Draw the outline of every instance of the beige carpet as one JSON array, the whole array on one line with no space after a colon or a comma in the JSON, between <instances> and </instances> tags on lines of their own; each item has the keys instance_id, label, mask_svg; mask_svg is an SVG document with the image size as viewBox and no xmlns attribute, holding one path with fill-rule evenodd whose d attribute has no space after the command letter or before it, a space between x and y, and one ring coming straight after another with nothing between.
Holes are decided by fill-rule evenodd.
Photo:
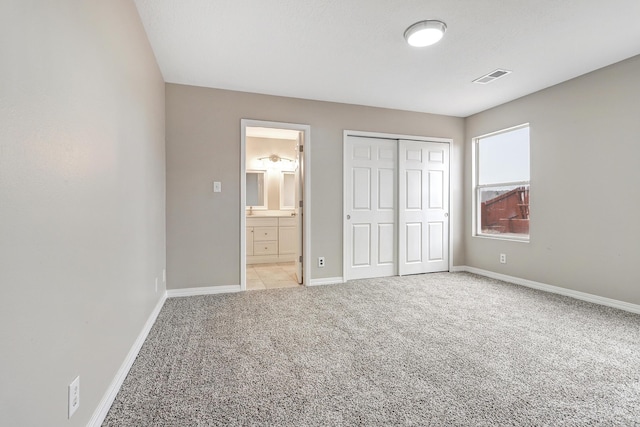
<instances>
[{"instance_id":1,"label":"beige carpet","mask_svg":"<svg viewBox=\"0 0 640 427\"><path fill-rule=\"evenodd\" d=\"M346 284L311 288L279 289L231 294L168 299L105 420L104 426L384 426L392 425L433 426L640 426L640 316L463 273L436 274L357 281Z\"/></svg>"}]
</instances>

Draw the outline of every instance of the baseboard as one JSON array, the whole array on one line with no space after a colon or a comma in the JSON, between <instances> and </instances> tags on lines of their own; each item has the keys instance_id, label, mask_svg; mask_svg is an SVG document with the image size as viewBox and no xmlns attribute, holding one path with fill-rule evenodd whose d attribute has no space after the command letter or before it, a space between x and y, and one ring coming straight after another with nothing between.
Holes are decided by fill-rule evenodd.
<instances>
[{"instance_id":1,"label":"baseboard","mask_svg":"<svg viewBox=\"0 0 640 427\"><path fill-rule=\"evenodd\" d=\"M202 287L179 289L175 289L167 290L167 298L180 297L194 296L201 295L207 295L225 293L230 293L237 292L241 291L241 285L227 285L223 286L216 286Z\"/></svg>"},{"instance_id":2,"label":"baseboard","mask_svg":"<svg viewBox=\"0 0 640 427\"><path fill-rule=\"evenodd\" d=\"M140 350L159 314L166 300L166 292L161 298L148 318L144 326L119 369L100 402L88 424L87 425L91 427L100 427L113 403Z\"/></svg>"},{"instance_id":3,"label":"baseboard","mask_svg":"<svg viewBox=\"0 0 640 427\"><path fill-rule=\"evenodd\" d=\"M344 277L331 277L329 278L328 278L311 279L309 284L307 285L310 286L315 286L326 285L343 283L345 282L343 278Z\"/></svg>"},{"instance_id":4,"label":"baseboard","mask_svg":"<svg viewBox=\"0 0 640 427\"><path fill-rule=\"evenodd\" d=\"M456 266L451 269L452 272L468 272L495 279L523 286L548 292L562 295L597 304L611 307L638 314L640 314L640 305L630 303L587 293L564 288L533 281L477 268L466 266Z\"/></svg>"}]
</instances>

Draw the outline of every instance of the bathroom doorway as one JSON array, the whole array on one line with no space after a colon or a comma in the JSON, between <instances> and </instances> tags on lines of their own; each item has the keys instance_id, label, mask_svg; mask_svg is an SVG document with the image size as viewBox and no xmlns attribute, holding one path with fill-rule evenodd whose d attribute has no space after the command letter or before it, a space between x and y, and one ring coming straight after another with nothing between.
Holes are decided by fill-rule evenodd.
<instances>
[{"instance_id":1,"label":"bathroom doorway","mask_svg":"<svg viewBox=\"0 0 640 427\"><path fill-rule=\"evenodd\" d=\"M308 251L308 190L309 185L308 160L309 126L284 123L242 120L241 213L241 289L250 290L295 287L306 284L308 275L304 256Z\"/></svg>"}]
</instances>

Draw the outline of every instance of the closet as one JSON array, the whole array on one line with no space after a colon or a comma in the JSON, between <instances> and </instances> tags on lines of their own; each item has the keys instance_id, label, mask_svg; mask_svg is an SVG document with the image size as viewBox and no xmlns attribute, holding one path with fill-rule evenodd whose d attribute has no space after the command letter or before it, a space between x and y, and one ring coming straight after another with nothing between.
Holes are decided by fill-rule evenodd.
<instances>
[{"instance_id":1,"label":"closet","mask_svg":"<svg viewBox=\"0 0 640 427\"><path fill-rule=\"evenodd\" d=\"M344 216L343 220L344 252L344 280L445 271L449 270L449 143L440 141L384 138L352 135L346 135L344 147Z\"/></svg>"}]
</instances>

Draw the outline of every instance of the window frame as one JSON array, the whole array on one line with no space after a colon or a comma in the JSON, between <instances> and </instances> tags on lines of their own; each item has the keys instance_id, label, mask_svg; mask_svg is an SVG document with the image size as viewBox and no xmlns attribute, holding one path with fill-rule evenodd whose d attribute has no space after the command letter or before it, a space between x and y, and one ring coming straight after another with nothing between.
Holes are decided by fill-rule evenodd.
<instances>
[{"instance_id":1,"label":"window frame","mask_svg":"<svg viewBox=\"0 0 640 427\"><path fill-rule=\"evenodd\" d=\"M503 182L488 184L479 184L479 176L480 172L479 161L479 146L482 139L518 130L524 128L529 128L529 167L531 164L531 142L530 133L531 127L529 123L525 123L514 126L478 136L472 139L472 144L473 148L472 153L473 158L472 161L472 203L473 209L472 216L473 220L472 229L472 237L511 241L527 243L530 242L530 232L526 235L519 235L511 233L504 233L496 234L482 233L481 226L482 222L481 215L481 201L480 192L484 189L488 188L514 186L528 186L530 198L531 180L530 172L528 181L521 181ZM529 220L531 215L529 210Z\"/></svg>"}]
</instances>

